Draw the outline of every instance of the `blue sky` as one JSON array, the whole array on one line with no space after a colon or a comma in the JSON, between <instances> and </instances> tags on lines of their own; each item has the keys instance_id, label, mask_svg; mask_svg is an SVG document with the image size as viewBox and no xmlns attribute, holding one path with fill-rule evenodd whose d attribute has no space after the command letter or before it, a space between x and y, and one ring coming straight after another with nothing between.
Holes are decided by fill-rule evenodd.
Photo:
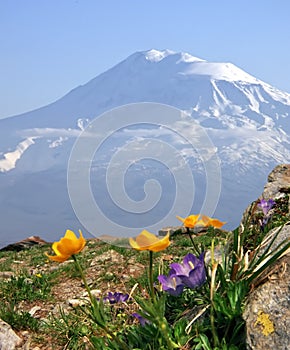
<instances>
[{"instance_id":1,"label":"blue sky","mask_svg":"<svg viewBox=\"0 0 290 350\"><path fill-rule=\"evenodd\" d=\"M284 91L290 92L290 0L284 0L146 0L0 0L0 93L1 97L0 118L18 114L46 105L58 99L74 88L88 81L136 51L154 48L188 52L195 56L211 61L223 61L231 62L260 79Z\"/></svg>"}]
</instances>

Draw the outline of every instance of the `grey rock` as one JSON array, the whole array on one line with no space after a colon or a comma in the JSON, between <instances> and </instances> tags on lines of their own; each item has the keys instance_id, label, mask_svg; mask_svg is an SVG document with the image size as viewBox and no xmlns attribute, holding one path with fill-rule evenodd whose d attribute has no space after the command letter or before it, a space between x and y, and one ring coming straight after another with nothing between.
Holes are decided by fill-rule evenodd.
<instances>
[{"instance_id":1,"label":"grey rock","mask_svg":"<svg viewBox=\"0 0 290 350\"><path fill-rule=\"evenodd\" d=\"M175 234L186 234L187 232L185 227L183 226L170 226L162 228L158 232L158 236L163 237L161 236L165 236L169 233L170 236L172 236ZM207 231L207 230L205 227L201 226L197 226L193 228L195 229L191 229L191 233L194 234L198 235Z\"/></svg>"},{"instance_id":2,"label":"grey rock","mask_svg":"<svg viewBox=\"0 0 290 350\"><path fill-rule=\"evenodd\" d=\"M22 339L12 330L11 326L2 320L0 320L0 349L3 350L14 350L16 347L21 345L22 341Z\"/></svg>"},{"instance_id":3,"label":"grey rock","mask_svg":"<svg viewBox=\"0 0 290 350\"><path fill-rule=\"evenodd\" d=\"M165 227L159 230L158 232L158 236L165 236L169 233L170 236L172 236L176 231L185 232L185 230L182 226L178 226L174 227L172 226L168 226L170 227Z\"/></svg>"},{"instance_id":4,"label":"grey rock","mask_svg":"<svg viewBox=\"0 0 290 350\"><path fill-rule=\"evenodd\" d=\"M284 350L290 349L290 335L289 331L290 323L290 280L289 276L290 256L289 254L278 261L273 268L273 273L269 275L267 282L261 285L255 290L251 294L248 300L243 316L246 322L247 340L247 350L263 350L267 349Z\"/></svg>"},{"instance_id":5,"label":"grey rock","mask_svg":"<svg viewBox=\"0 0 290 350\"><path fill-rule=\"evenodd\" d=\"M274 170L270 173L268 177L268 181L264 188L264 190L259 199L249 205L249 207L245 211L241 222L245 227L249 222L249 218L251 223L255 223L255 214L262 211L257 205L260 199L262 198L267 200L272 199L282 199L288 202L288 214L290 214L290 164L281 164L274 168ZM269 214L272 214L273 210L270 211Z\"/></svg>"},{"instance_id":6,"label":"grey rock","mask_svg":"<svg viewBox=\"0 0 290 350\"><path fill-rule=\"evenodd\" d=\"M283 350L290 349L290 276L289 272L290 268L290 251L288 250L276 263L269 267L256 283L256 289L249 294L243 317L246 322L247 346L247 350L263 350L275 348L275 350ZM290 165L283 164L276 167L269 175L267 183L260 198L268 199L287 198L290 193ZM277 238L269 251L273 251L283 241L290 238L290 221L282 227L273 229L268 233L266 237L274 234L279 231ZM253 204L246 211L242 222L245 222L245 218L249 216L254 218L257 208ZM284 215L290 215L290 204L288 201L288 212Z\"/></svg>"},{"instance_id":7,"label":"grey rock","mask_svg":"<svg viewBox=\"0 0 290 350\"><path fill-rule=\"evenodd\" d=\"M275 167L275 169L269 174L268 178L268 182L266 185L264 189L263 195L266 197L271 198L275 198L280 196L286 193L290 194L290 164L282 164Z\"/></svg>"}]
</instances>

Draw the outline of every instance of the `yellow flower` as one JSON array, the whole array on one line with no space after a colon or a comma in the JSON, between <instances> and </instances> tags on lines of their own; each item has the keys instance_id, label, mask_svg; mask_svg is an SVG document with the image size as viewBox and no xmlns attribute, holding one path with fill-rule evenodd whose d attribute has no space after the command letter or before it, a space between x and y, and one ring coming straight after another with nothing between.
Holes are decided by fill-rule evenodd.
<instances>
[{"instance_id":1,"label":"yellow flower","mask_svg":"<svg viewBox=\"0 0 290 350\"><path fill-rule=\"evenodd\" d=\"M81 231L79 229L80 236L81 237L77 238L74 232L70 230L67 230L65 236L58 241L52 244L52 248L56 255L49 255L46 253L47 256L50 260L58 262L63 262L67 260L73 255L78 253L83 250L84 247L86 243L85 239L84 239Z\"/></svg>"},{"instance_id":2,"label":"yellow flower","mask_svg":"<svg viewBox=\"0 0 290 350\"><path fill-rule=\"evenodd\" d=\"M185 218L179 217L181 216L176 216L177 218L178 219L183 222L184 226L188 228L194 228L197 222L200 215L199 214L197 215L191 215Z\"/></svg>"},{"instance_id":3,"label":"yellow flower","mask_svg":"<svg viewBox=\"0 0 290 350\"><path fill-rule=\"evenodd\" d=\"M129 242L132 248L133 248L140 251L143 250L148 250L154 252L158 252L163 250L167 248L170 244L169 237L169 233L163 238L162 239L158 239L155 235L151 233L146 230L143 230L136 238L135 240L132 238L129 239Z\"/></svg>"},{"instance_id":4,"label":"yellow flower","mask_svg":"<svg viewBox=\"0 0 290 350\"><path fill-rule=\"evenodd\" d=\"M205 227L214 226L212 227L218 228L222 227L227 222L222 222L215 218L211 218L205 215L202 215L202 219L198 221L197 225L201 225Z\"/></svg>"}]
</instances>

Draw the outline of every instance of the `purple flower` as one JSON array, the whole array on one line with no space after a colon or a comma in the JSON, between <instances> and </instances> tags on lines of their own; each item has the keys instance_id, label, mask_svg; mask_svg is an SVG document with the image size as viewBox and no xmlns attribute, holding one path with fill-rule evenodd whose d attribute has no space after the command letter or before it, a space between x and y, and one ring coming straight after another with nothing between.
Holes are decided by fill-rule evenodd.
<instances>
[{"instance_id":1,"label":"purple flower","mask_svg":"<svg viewBox=\"0 0 290 350\"><path fill-rule=\"evenodd\" d=\"M182 283L186 286L192 289L199 287L206 282L206 274L204 262L204 257L205 253L203 252L198 258L190 253L185 256L181 264L176 263L170 264L171 268L175 271L175 276L180 278Z\"/></svg>"},{"instance_id":2,"label":"purple flower","mask_svg":"<svg viewBox=\"0 0 290 350\"><path fill-rule=\"evenodd\" d=\"M275 205L275 203L273 199L265 200L266 199L261 199L259 203L258 202L258 206L262 209L264 215L266 216L271 208Z\"/></svg>"},{"instance_id":3,"label":"purple flower","mask_svg":"<svg viewBox=\"0 0 290 350\"><path fill-rule=\"evenodd\" d=\"M184 284L182 282L180 277L176 276L175 270L171 269L168 276L163 275L159 275L158 278L158 279L162 286L162 290L168 292L170 295L177 296L181 294L183 290L184 286Z\"/></svg>"},{"instance_id":4,"label":"purple flower","mask_svg":"<svg viewBox=\"0 0 290 350\"><path fill-rule=\"evenodd\" d=\"M113 293L109 291L107 296L103 298L103 301L109 301L110 304L114 304L116 303L123 302L127 301L127 300L129 296L128 294L125 294L118 292Z\"/></svg>"},{"instance_id":5,"label":"purple flower","mask_svg":"<svg viewBox=\"0 0 290 350\"><path fill-rule=\"evenodd\" d=\"M145 326L148 322L149 323L151 322L147 319L143 317L139 314L138 313L134 313L131 315L138 319L139 323L140 321L141 326Z\"/></svg>"}]
</instances>

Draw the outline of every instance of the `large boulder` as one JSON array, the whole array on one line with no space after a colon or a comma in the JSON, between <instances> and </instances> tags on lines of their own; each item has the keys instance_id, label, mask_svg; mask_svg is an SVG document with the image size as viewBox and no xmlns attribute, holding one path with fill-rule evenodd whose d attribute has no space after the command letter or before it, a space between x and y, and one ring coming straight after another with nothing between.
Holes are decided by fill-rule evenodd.
<instances>
[{"instance_id":1,"label":"large boulder","mask_svg":"<svg viewBox=\"0 0 290 350\"><path fill-rule=\"evenodd\" d=\"M256 288L249 295L243 316L246 322L247 344L247 350L263 350L267 349L284 350L290 349L290 276L289 272L290 268L290 251L268 269L261 280L256 284ZM290 202L289 198L290 190L290 165L284 164L276 167L269 175L268 180L261 198L279 200L283 205L283 209L282 216L287 217L290 215ZM268 234L269 235L280 230L275 243L271 249L275 249L279 243L286 239L290 239L290 222L286 222L282 228L277 227L272 229ZM250 217L255 223L255 216L256 206L255 203L247 209L243 219L245 224L246 217Z\"/></svg>"}]
</instances>

